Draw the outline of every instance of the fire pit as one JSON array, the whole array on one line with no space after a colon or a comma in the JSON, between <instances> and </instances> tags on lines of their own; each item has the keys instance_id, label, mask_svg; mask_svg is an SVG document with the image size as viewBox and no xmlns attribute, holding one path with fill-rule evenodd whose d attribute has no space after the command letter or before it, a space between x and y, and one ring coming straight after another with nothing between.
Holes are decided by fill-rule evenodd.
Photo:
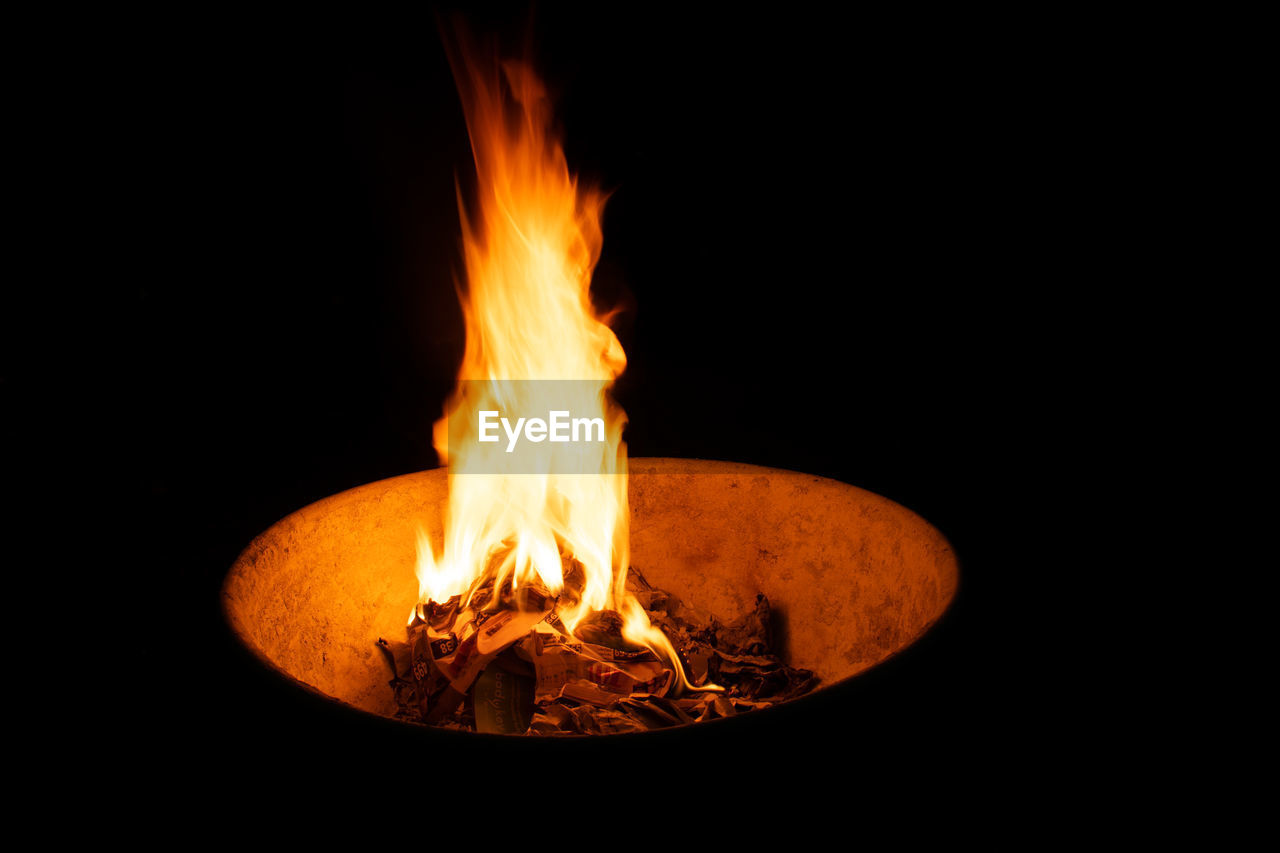
<instances>
[{"instance_id":1,"label":"fire pit","mask_svg":"<svg viewBox=\"0 0 1280 853\"><path fill-rule=\"evenodd\" d=\"M957 559L946 539L919 516L885 498L847 484L801 473L723 462L638 457L630 462L631 559L650 582L728 622L750 611L758 592L767 596L774 609L782 652L789 664L814 671L824 688L855 676L911 645L943 614L957 590ZM224 611L237 636L272 669L305 688L370 714L393 718L396 708L377 639L404 634L404 616L416 605L415 544L420 525L433 537L441 537L441 512L447 501L447 475L441 468L376 482L324 499L285 518L256 538L233 566L223 586Z\"/></svg>"},{"instance_id":2,"label":"fire pit","mask_svg":"<svg viewBox=\"0 0 1280 853\"><path fill-rule=\"evenodd\" d=\"M626 414L611 392L628 359L590 280L603 246L602 214L607 194L572 175L554 127L547 88L528 62L477 49L461 32L448 46L476 163L474 202L458 193L465 281L458 288L466 335L457 381L431 436L444 468L370 484L306 507L268 530L241 555L225 585L225 608L236 633L269 665L305 687L366 712L425 725L499 734L565 735L643 732L759 711L853 676L906 647L940 617L955 593L957 564L945 539L921 519L884 498L822 478L737 464L669 459L627 461Z\"/></svg>"}]
</instances>

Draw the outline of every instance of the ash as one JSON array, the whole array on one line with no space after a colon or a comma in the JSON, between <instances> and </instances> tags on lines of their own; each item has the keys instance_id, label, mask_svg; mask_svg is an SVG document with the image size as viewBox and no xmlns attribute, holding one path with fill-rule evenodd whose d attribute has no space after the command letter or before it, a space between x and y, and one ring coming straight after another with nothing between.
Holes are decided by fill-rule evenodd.
<instances>
[{"instance_id":1,"label":"ash","mask_svg":"<svg viewBox=\"0 0 1280 853\"><path fill-rule=\"evenodd\" d=\"M792 699L812 690L819 680L810 671L787 666L779 656L768 599L760 593L753 610L740 620L727 624L664 591L651 587L634 567L629 571L627 586L674 647L680 661L668 661L622 638L620 615L612 611L596 612L571 631L555 616L557 603L574 590L572 566L559 599L532 585L497 596L489 586L443 603L420 607L403 642L378 640L394 676L391 681L400 720L431 726L489 733L555 736L642 732L733 716ZM694 690L682 690L677 666L682 668Z\"/></svg>"}]
</instances>

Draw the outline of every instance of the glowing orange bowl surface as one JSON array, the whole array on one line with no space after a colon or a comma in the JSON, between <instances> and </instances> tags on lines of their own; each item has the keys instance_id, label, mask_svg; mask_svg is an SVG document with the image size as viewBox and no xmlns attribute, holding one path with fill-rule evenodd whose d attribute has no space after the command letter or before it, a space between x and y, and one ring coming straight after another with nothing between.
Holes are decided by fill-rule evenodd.
<instances>
[{"instance_id":1,"label":"glowing orange bowl surface","mask_svg":"<svg viewBox=\"0 0 1280 853\"><path fill-rule=\"evenodd\" d=\"M751 610L757 593L765 593L784 627L785 658L789 664L814 671L824 688L850 678L906 649L942 616L955 594L958 578L957 560L948 541L922 518L890 500L851 485L811 475L742 464L684 459L639 458L630 460L631 561L650 583L728 622ZM421 526L439 543L448 482L445 469L434 469L372 483L323 499L288 516L257 537L235 562L223 586L223 609L236 635L270 667L306 688L371 714L391 717L395 710L388 666L376 644L378 637L401 639L418 591L415 569L417 529Z\"/></svg>"}]
</instances>

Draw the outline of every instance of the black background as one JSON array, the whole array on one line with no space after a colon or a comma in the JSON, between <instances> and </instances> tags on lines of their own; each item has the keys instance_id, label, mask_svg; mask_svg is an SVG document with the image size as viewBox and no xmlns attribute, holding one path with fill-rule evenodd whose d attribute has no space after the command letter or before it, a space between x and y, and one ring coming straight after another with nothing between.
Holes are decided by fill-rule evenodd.
<instances>
[{"instance_id":1,"label":"black background","mask_svg":"<svg viewBox=\"0 0 1280 853\"><path fill-rule=\"evenodd\" d=\"M598 768L620 759L678 779L691 753L714 768L715 785L756 791L833 766L848 779L957 780L980 767L1018 765L1032 708L1025 646L1013 636L1009 612L1023 607L1025 479L1047 451L1034 437L1045 414L1030 404L1031 391L1049 380L1026 348L1052 321L1052 310L1027 294L1053 288L1061 259L1045 252L1040 197L1062 179L1061 163L1041 152L1036 106L1051 85L1034 68L1040 30L1031 26L1012 44L986 20L769 10L548 4L532 17L535 64L556 94L569 163L585 179L611 190L595 287L602 305L625 304L618 327L630 363L617 392L630 417L629 454L724 459L822 474L881 493L924 516L951 540L962 560L962 590L943 623L903 656L831 692L736 724L602 745L492 744L482 739L441 738L326 705L269 675L229 637L219 615L219 584L241 548L282 516L339 490L436 465L429 434L452 381L463 339L452 279L461 271L454 180L470 180L467 135L433 7L414 15L279 16L216 24L200 39L209 61L177 99L190 110L180 174L198 208L182 225L193 246L165 281L132 292L139 335L128 342L142 444L136 473L156 547L157 571L183 592L189 624L171 682L194 689L172 734L206 766L238 766L269 787L285 777L384 779L406 754L478 767L585 760ZM528 16L521 5L471 10L470 27L519 47Z\"/></svg>"}]
</instances>

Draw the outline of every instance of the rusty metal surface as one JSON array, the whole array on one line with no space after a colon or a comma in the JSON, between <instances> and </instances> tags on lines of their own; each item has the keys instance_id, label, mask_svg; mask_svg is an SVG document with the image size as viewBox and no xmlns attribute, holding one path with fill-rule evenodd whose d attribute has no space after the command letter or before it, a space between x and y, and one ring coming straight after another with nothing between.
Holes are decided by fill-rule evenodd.
<instances>
[{"instance_id":1,"label":"rusty metal surface","mask_svg":"<svg viewBox=\"0 0 1280 853\"><path fill-rule=\"evenodd\" d=\"M889 500L853 486L805 474L724 462L638 458L630 461L631 560L652 583L728 621L751 607L757 592L765 593L782 617L789 663L815 671L827 685L849 678L907 647L941 616L956 593L957 563L948 541L922 518ZM379 636L400 636L418 592L414 570L416 529L422 524L439 543L448 481L443 468L372 483L328 498L288 516L255 539L234 564L223 586L223 608L236 634L270 666L315 691L372 713L390 716L394 711L386 666L375 643Z\"/></svg>"}]
</instances>

